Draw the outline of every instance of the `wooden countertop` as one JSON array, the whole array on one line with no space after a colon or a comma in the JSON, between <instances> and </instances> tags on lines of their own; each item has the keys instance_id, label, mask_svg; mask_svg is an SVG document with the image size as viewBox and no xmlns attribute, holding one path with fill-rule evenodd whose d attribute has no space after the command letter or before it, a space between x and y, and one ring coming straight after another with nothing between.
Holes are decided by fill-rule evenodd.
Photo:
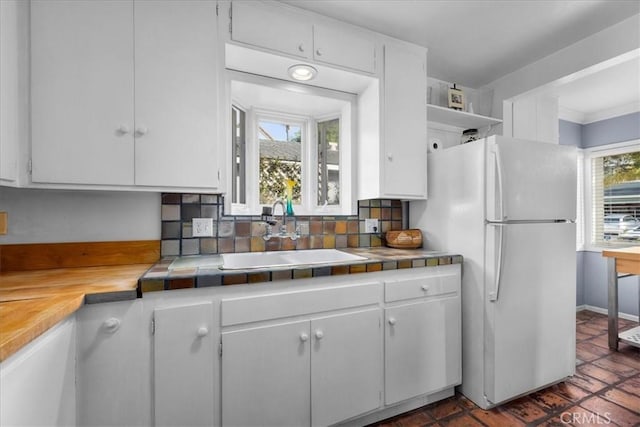
<instances>
[{"instance_id":1,"label":"wooden countertop","mask_svg":"<svg viewBox=\"0 0 640 427\"><path fill-rule=\"evenodd\" d=\"M153 264L141 264L118 265L95 267L86 267L25 271L12 271L0 273L0 361L3 361L50 328L80 308L86 300L93 298L95 302L102 300L118 300L135 298L139 279Z\"/></svg>"},{"instance_id":2,"label":"wooden countertop","mask_svg":"<svg viewBox=\"0 0 640 427\"><path fill-rule=\"evenodd\" d=\"M602 252L603 257L611 257L616 259L616 269L618 273L622 273L640 275L640 246L634 246L636 247L631 247L616 249L609 249Z\"/></svg>"}]
</instances>

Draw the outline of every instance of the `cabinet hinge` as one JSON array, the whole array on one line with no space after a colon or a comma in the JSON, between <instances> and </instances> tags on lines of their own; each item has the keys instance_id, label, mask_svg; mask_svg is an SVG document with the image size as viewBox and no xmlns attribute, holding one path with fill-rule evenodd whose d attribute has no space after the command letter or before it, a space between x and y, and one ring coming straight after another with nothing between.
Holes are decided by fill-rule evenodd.
<instances>
[{"instance_id":1,"label":"cabinet hinge","mask_svg":"<svg viewBox=\"0 0 640 427\"><path fill-rule=\"evenodd\" d=\"M219 357L222 358L223 351L222 344L222 340L220 340L219 345Z\"/></svg>"},{"instance_id":2,"label":"cabinet hinge","mask_svg":"<svg viewBox=\"0 0 640 427\"><path fill-rule=\"evenodd\" d=\"M29 174L31 175L32 173L32 159L29 159L27 165L27 169Z\"/></svg>"},{"instance_id":3,"label":"cabinet hinge","mask_svg":"<svg viewBox=\"0 0 640 427\"><path fill-rule=\"evenodd\" d=\"M232 9L233 5L230 5L229 8L229 33L232 34Z\"/></svg>"},{"instance_id":4,"label":"cabinet hinge","mask_svg":"<svg viewBox=\"0 0 640 427\"><path fill-rule=\"evenodd\" d=\"M156 326L155 323L155 319L153 319L151 320L150 331L152 336L155 335Z\"/></svg>"}]
</instances>

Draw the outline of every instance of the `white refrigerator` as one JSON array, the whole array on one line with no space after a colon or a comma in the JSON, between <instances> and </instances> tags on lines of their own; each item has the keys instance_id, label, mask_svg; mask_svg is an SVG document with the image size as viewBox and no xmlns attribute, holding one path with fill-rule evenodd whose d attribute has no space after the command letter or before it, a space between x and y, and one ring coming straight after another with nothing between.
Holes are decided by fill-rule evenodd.
<instances>
[{"instance_id":1,"label":"white refrigerator","mask_svg":"<svg viewBox=\"0 0 640 427\"><path fill-rule=\"evenodd\" d=\"M462 291L462 343L463 359L461 392L482 408L488 408L560 381L575 373L576 259L576 148L566 146L495 136L431 153L428 160L428 201L410 203L410 222L412 227L422 229L427 249L450 251L464 256Z\"/></svg>"}]
</instances>

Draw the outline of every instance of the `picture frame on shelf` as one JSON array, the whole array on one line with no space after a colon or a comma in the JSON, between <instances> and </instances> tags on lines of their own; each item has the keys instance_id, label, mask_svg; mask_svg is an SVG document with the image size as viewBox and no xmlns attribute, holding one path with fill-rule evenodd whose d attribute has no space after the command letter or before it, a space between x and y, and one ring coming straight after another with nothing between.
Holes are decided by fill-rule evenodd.
<instances>
[{"instance_id":1,"label":"picture frame on shelf","mask_svg":"<svg viewBox=\"0 0 640 427\"><path fill-rule=\"evenodd\" d=\"M456 88L455 83L453 88L449 88L448 93L448 107L457 110L464 110L464 94L461 89Z\"/></svg>"}]
</instances>

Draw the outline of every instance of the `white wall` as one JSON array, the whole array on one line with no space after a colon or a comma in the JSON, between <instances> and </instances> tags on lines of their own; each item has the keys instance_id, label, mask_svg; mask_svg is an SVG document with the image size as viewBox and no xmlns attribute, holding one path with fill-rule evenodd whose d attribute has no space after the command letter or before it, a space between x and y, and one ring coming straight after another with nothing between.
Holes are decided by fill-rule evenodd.
<instances>
[{"instance_id":1,"label":"white wall","mask_svg":"<svg viewBox=\"0 0 640 427\"><path fill-rule=\"evenodd\" d=\"M159 240L161 227L160 210L160 193L95 191L22 189L4 187L0 187L0 211L8 211L8 234L0 237L0 244L19 243L35 243L136 240Z\"/></svg>"},{"instance_id":2,"label":"white wall","mask_svg":"<svg viewBox=\"0 0 640 427\"><path fill-rule=\"evenodd\" d=\"M503 101L532 90L570 75L634 50L640 48L640 14L638 14L537 61L530 64L487 85L488 88L494 88L494 93L492 113L495 117L503 118Z\"/></svg>"}]
</instances>

